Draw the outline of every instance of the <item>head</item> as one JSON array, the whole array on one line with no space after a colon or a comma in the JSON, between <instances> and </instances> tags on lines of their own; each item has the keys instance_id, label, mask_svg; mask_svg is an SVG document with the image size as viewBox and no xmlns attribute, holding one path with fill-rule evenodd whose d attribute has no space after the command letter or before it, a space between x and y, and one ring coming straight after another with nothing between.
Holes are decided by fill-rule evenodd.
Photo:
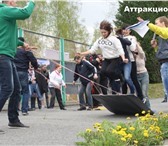
<instances>
[{"instance_id":1,"label":"head","mask_svg":"<svg viewBox=\"0 0 168 146\"><path fill-rule=\"evenodd\" d=\"M160 16L162 17L158 17L155 21L155 24L160 27L168 27L168 18L165 16Z\"/></svg>"},{"instance_id":2,"label":"head","mask_svg":"<svg viewBox=\"0 0 168 146\"><path fill-rule=\"evenodd\" d=\"M111 25L111 23L107 22L109 21L103 20L100 24L100 31L103 38L107 38L109 36L113 29Z\"/></svg>"},{"instance_id":3,"label":"head","mask_svg":"<svg viewBox=\"0 0 168 146\"><path fill-rule=\"evenodd\" d=\"M43 64L45 65L41 65L41 69L42 71L46 71L47 69L47 65Z\"/></svg>"},{"instance_id":4,"label":"head","mask_svg":"<svg viewBox=\"0 0 168 146\"><path fill-rule=\"evenodd\" d=\"M82 59L80 55L75 55L74 60L76 63L76 64L80 64Z\"/></svg>"},{"instance_id":5,"label":"head","mask_svg":"<svg viewBox=\"0 0 168 146\"><path fill-rule=\"evenodd\" d=\"M126 24L122 26L122 35L127 36L131 34L131 30L129 29L125 29L131 25L127 24Z\"/></svg>"},{"instance_id":6,"label":"head","mask_svg":"<svg viewBox=\"0 0 168 146\"><path fill-rule=\"evenodd\" d=\"M115 29L117 30L115 31L117 36L121 36L122 34L122 29L120 27L119 29Z\"/></svg>"},{"instance_id":7,"label":"head","mask_svg":"<svg viewBox=\"0 0 168 146\"><path fill-rule=\"evenodd\" d=\"M56 64L55 69L56 70L59 72L61 72L62 68L60 64Z\"/></svg>"},{"instance_id":8,"label":"head","mask_svg":"<svg viewBox=\"0 0 168 146\"><path fill-rule=\"evenodd\" d=\"M25 39L23 37L19 37L18 39L23 42L25 42Z\"/></svg>"},{"instance_id":9,"label":"head","mask_svg":"<svg viewBox=\"0 0 168 146\"><path fill-rule=\"evenodd\" d=\"M18 1L15 0L3 0L2 3L4 3L8 5L9 6L17 7L15 6L17 6L16 2Z\"/></svg>"}]
</instances>

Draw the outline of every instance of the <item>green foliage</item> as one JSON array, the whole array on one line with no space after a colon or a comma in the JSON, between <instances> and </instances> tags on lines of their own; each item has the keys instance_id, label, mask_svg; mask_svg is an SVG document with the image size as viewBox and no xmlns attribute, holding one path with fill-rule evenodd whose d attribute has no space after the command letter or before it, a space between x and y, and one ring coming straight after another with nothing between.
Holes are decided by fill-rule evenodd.
<instances>
[{"instance_id":1,"label":"green foliage","mask_svg":"<svg viewBox=\"0 0 168 146\"><path fill-rule=\"evenodd\" d=\"M28 19L24 21L19 21L18 24L19 27L38 32L59 37L66 39L77 41L84 43L88 42L88 33L86 27L81 24L78 20L79 16L79 12L80 4L76 2L66 0L64 1L50 1L50 4L45 1L38 1L37 0L35 9L31 17ZM25 33L25 37L27 42L31 45L35 45L41 49L37 51L38 53L42 52L43 48L53 48L58 50L59 48L59 40L57 39L52 39L38 35L33 34L29 33ZM75 43L71 43L65 42L65 51L70 53L70 55L74 55L74 48L76 51L76 47ZM25 6L25 2L19 2L20 7L21 6Z\"/></svg>"},{"instance_id":2,"label":"green foliage","mask_svg":"<svg viewBox=\"0 0 168 146\"><path fill-rule=\"evenodd\" d=\"M129 121L119 123L116 125L108 121L105 121L101 123L96 123L94 124L92 129L86 129L86 131L79 133L80 137L84 138L84 141L75 143L79 146L147 146L163 144L163 140L168 138L168 125L167 127L168 121L168 114L164 113L159 113L159 115L151 115L142 110L142 116L144 113L144 116L139 117L139 114L136 114L137 119L132 122ZM128 117L127 120L131 119L132 118Z\"/></svg>"},{"instance_id":3,"label":"green foliage","mask_svg":"<svg viewBox=\"0 0 168 146\"><path fill-rule=\"evenodd\" d=\"M129 8L133 7L142 8L146 7L147 8L159 8L159 7L163 8L168 5L168 1L129 1L125 1L121 2L120 0L119 5L118 13L116 15L116 21L114 21L115 25L118 27L122 26L124 23L129 24L134 24L138 22L136 18L139 16L143 18L145 20L149 20L154 23L155 19L158 17L163 16L167 16L167 12L158 12L160 13L152 12L144 12L138 13L138 11L134 11L130 12L126 11L124 12L126 6L130 7ZM152 32L148 32L145 36L146 37L142 38L137 34L134 32L133 31L133 35L135 35L140 43L141 43L142 47L144 50L146 54L147 59L146 66L148 70L150 77L150 82L154 83L155 82L161 82L161 81L159 70L159 64L158 64L154 54L155 54L154 50L151 48L150 43L151 40L153 36L153 34Z\"/></svg>"}]
</instances>

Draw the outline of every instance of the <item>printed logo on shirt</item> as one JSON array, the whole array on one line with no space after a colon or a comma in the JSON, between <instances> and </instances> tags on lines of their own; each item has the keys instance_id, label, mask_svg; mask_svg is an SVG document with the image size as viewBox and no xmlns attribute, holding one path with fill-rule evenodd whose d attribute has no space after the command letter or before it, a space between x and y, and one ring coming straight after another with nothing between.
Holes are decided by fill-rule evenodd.
<instances>
[{"instance_id":1,"label":"printed logo on shirt","mask_svg":"<svg viewBox=\"0 0 168 146\"><path fill-rule=\"evenodd\" d=\"M102 39L98 41L98 44L111 46L114 44L110 41L108 40L104 40Z\"/></svg>"}]
</instances>

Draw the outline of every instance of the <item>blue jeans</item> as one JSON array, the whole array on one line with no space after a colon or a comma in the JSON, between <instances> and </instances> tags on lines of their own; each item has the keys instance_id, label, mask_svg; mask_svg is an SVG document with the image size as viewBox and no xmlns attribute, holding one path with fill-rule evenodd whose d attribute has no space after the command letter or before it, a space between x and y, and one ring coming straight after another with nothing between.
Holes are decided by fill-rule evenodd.
<instances>
[{"instance_id":1,"label":"blue jeans","mask_svg":"<svg viewBox=\"0 0 168 146\"><path fill-rule=\"evenodd\" d=\"M18 71L19 78L21 86L22 101L22 112L28 112L28 108L29 108L28 104L30 95L29 93L29 89L28 76L28 72L22 71Z\"/></svg>"},{"instance_id":2,"label":"blue jeans","mask_svg":"<svg viewBox=\"0 0 168 146\"><path fill-rule=\"evenodd\" d=\"M9 122L13 123L16 122L20 121L18 117L19 115L18 111L18 107L20 96L20 85L19 78L17 72L16 67L14 63L12 58L5 55L0 55L0 111L1 111L4 105L8 98L9 98L8 111L8 116Z\"/></svg>"},{"instance_id":3,"label":"blue jeans","mask_svg":"<svg viewBox=\"0 0 168 146\"><path fill-rule=\"evenodd\" d=\"M40 101L43 100L43 96L41 94L37 83L33 84L31 84L29 85L30 91L30 95L31 97L34 92L37 94L38 98Z\"/></svg>"},{"instance_id":4,"label":"blue jeans","mask_svg":"<svg viewBox=\"0 0 168 146\"><path fill-rule=\"evenodd\" d=\"M164 89L165 94L165 98L166 96L168 99L168 62L166 62L162 64L160 69L162 81Z\"/></svg>"},{"instance_id":5,"label":"blue jeans","mask_svg":"<svg viewBox=\"0 0 168 146\"><path fill-rule=\"evenodd\" d=\"M81 83L79 94L79 99L80 105L81 107L85 107L86 106L84 98L84 94L85 92L88 100L88 106L92 108L93 106L93 101L91 93L91 83L89 82L86 86Z\"/></svg>"},{"instance_id":6,"label":"blue jeans","mask_svg":"<svg viewBox=\"0 0 168 146\"><path fill-rule=\"evenodd\" d=\"M144 73L137 74L137 78L141 87L142 91L143 97L147 99L146 103L145 103L150 109L150 104L148 96L148 91L149 81L149 77L148 72L144 72Z\"/></svg>"},{"instance_id":7,"label":"blue jeans","mask_svg":"<svg viewBox=\"0 0 168 146\"><path fill-rule=\"evenodd\" d=\"M135 93L135 90L133 82L131 78L131 73L132 63L130 62L126 63L128 64L124 64L123 68L124 76L125 80L128 85L130 89L130 93L133 94Z\"/></svg>"}]
</instances>

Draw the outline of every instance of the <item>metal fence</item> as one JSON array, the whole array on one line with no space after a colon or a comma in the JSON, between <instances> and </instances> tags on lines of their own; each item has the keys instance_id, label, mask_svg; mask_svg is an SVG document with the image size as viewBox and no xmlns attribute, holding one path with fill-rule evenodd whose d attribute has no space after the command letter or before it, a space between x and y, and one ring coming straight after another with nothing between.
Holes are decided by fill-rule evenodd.
<instances>
[{"instance_id":1,"label":"metal fence","mask_svg":"<svg viewBox=\"0 0 168 146\"><path fill-rule=\"evenodd\" d=\"M56 63L55 62L59 63L63 66L62 69L62 74L67 86L67 88L62 88L63 102L66 103L66 101L76 101L78 93L78 91L80 83L78 81L76 85L72 85L74 72L70 72L75 70L75 63L73 62L73 58L76 52L80 52L89 49L90 45L72 40L70 40L50 35L32 31L24 29L19 29L19 36L24 36L24 37L26 41L30 45L35 46L39 49L33 51L35 56L37 57L39 61L42 60L45 64L45 61L49 61L49 66L48 68L50 72L54 69ZM66 68L70 69L72 71L69 71L65 69Z\"/></svg>"}]
</instances>

